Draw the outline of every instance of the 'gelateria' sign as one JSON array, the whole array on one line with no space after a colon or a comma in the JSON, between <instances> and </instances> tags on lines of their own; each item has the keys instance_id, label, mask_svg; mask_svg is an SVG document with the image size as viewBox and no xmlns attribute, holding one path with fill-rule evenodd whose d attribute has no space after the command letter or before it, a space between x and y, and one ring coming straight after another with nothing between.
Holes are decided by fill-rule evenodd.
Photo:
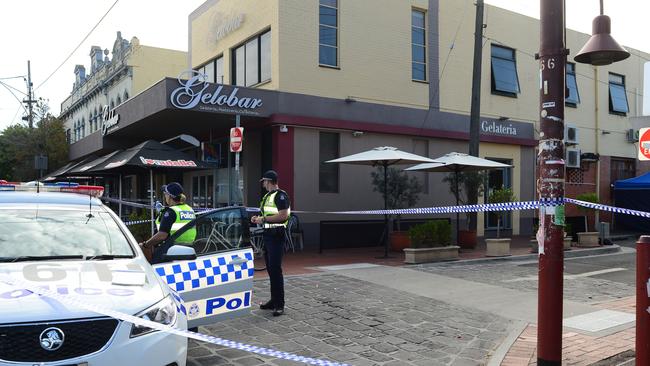
<instances>
[{"instance_id":1,"label":"'gelateria' sign","mask_svg":"<svg viewBox=\"0 0 650 366\"><path fill-rule=\"evenodd\" d=\"M517 129L512 123L505 123L501 121L491 121L483 120L481 123L481 131L484 133L496 135L507 136L518 136Z\"/></svg>"},{"instance_id":2,"label":"'gelateria' sign","mask_svg":"<svg viewBox=\"0 0 650 366\"><path fill-rule=\"evenodd\" d=\"M263 99L244 94L245 93L251 93L251 89L244 92L240 92L240 87L210 83L206 81L206 75L193 70L190 72L185 72L180 75L178 79L178 87L172 90L169 97L171 103L175 108L186 110L194 109L206 111L225 113L240 114L259 115L258 109L263 105ZM189 79L183 79L182 77L189 74Z\"/></svg>"}]
</instances>

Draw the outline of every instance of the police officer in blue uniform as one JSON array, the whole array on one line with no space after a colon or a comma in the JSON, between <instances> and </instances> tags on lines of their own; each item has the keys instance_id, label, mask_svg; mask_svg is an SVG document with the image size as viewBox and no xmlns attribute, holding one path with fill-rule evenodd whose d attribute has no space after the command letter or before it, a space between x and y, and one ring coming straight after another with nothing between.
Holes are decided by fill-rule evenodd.
<instances>
[{"instance_id":1,"label":"police officer in blue uniform","mask_svg":"<svg viewBox=\"0 0 650 366\"><path fill-rule=\"evenodd\" d=\"M261 180L264 188L267 192L263 197L260 204L262 216L252 216L251 221L264 227L263 237L265 248L265 261L270 281L271 299L265 303L259 305L261 309L269 310L273 310L273 316L281 316L284 312L285 301L284 296L284 283L281 265L285 242L287 238L286 232L290 214L290 202L287 193L279 188L278 183L278 176L275 171L270 170L265 172Z\"/></svg>"}]
</instances>

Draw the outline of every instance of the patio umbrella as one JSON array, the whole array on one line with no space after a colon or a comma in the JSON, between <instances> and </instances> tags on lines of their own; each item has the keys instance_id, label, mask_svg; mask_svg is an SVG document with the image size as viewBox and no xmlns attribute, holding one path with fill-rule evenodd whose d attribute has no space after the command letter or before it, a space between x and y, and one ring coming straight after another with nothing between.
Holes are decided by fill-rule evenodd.
<instances>
[{"instance_id":1,"label":"patio umbrella","mask_svg":"<svg viewBox=\"0 0 650 366\"><path fill-rule=\"evenodd\" d=\"M388 209L387 204L387 181L388 177L387 172L388 166L399 164L428 163L436 163L436 161L429 158L402 151L394 147L383 146L385 147L377 147L370 150L328 161L325 163L340 163L360 165L382 166L384 171L384 209ZM385 253L384 258L388 258L388 215L384 215L385 221L385 231L383 237Z\"/></svg>"},{"instance_id":2,"label":"patio umbrella","mask_svg":"<svg viewBox=\"0 0 650 366\"><path fill-rule=\"evenodd\" d=\"M455 174L456 188L456 192L458 192L458 175L460 172L479 171L503 168L511 167L512 166L490 160L477 157L462 153L452 152L440 157L434 159L438 163L428 163L420 164L406 169L404 170L411 171L438 172L450 172ZM459 214L457 211L456 216L457 239L458 239L459 227ZM456 200L456 205L459 205L458 194Z\"/></svg>"}]
</instances>

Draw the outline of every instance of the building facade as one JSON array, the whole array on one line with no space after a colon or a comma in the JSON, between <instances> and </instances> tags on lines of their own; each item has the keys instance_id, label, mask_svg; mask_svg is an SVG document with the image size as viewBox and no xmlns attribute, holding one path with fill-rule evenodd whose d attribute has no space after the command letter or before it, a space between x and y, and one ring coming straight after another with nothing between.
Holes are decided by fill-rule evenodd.
<instances>
[{"instance_id":1,"label":"building facade","mask_svg":"<svg viewBox=\"0 0 650 366\"><path fill-rule=\"evenodd\" d=\"M113 45L110 58L108 49L103 50L98 46L92 46L90 53L90 70L88 74L84 65L76 65L74 70L75 78L71 94L62 102L60 118L64 120L69 143L73 144L91 134L102 129L104 117L104 110L107 113L136 94L141 92L166 76L176 75L186 67L188 55L184 52L141 45L138 38L134 37L129 41L123 38L118 30L116 39Z\"/></svg>"},{"instance_id":2,"label":"building facade","mask_svg":"<svg viewBox=\"0 0 650 366\"><path fill-rule=\"evenodd\" d=\"M280 186L290 192L294 210L323 211L376 209L383 206L381 195L372 190L371 167L324 164L325 161L379 146L390 146L432 158L452 151L468 152L474 9L472 0L268 0L208 0L189 16L188 69L195 70L176 79L164 79L136 98L115 108L122 121L104 136L94 134L70 149L73 160L91 153L107 153L128 141L134 144L150 137L162 140L189 133L202 143L192 152L215 164L215 169L184 174L182 180L196 207L231 204L257 205L260 195L259 178L264 170L274 168L280 174ZM506 163L513 167L487 173L486 192L508 186L521 201L535 199L536 150L539 126L539 66L535 58L539 37L539 21L486 4L482 74L480 156ZM602 202L607 202L610 182L636 172L634 142L628 141L630 118L640 116L643 63L650 55L631 49L632 57L622 62L599 68L581 64L568 64L566 123L572 127L567 147L578 151L567 166L567 196L599 191ZM356 223L359 228L382 224L376 216L345 218L304 213L301 217L308 246L346 245L379 238L372 235L350 235L349 241L336 234ZM442 173L408 173L417 177L424 187L417 206L442 206L456 203ZM533 211L514 211L502 224L510 234L531 234L535 220ZM238 123L246 129L239 169L234 170L235 155L228 152L228 130ZM480 214L478 235L492 236L497 226L496 217ZM590 36L567 30L567 43L573 57ZM568 215L580 215L569 208Z\"/></svg>"}]
</instances>

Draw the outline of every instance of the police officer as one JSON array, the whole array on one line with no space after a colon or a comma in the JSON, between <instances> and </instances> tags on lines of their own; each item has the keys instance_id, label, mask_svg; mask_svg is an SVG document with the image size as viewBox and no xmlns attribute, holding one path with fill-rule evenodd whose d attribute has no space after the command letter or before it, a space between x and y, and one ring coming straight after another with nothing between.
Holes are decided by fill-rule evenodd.
<instances>
[{"instance_id":1,"label":"police officer","mask_svg":"<svg viewBox=\"0 0 650 366\"><path fill-rule=\"evenodd\" d=\"M269 170L263 174L261 181L264 188L267 192L263 197L260 205L262 216L254 216L250 219L253 223L263 225L264 228L263 237L265 248L265 261L270 281L271 299L265 303L260 304L260 309L273 310L273 316L281 316L284 312L285 301L284 298L284 285L281 265L285 242L287 235L286 230L290 214L290 202L287 193L278 187L278 176L275 171Z\"/></svg>"},{"instance_id":2,"label":"police officer","mask_svg":"<svg viewBox=\"0 0 650 366\"><path fill-rule=\"evenodd\" d=\"M157 233L146 241L140 244L143 249L154 248L153 257L151 262L152 264L164 262L163 256L168 250L170 245L161 245L167 238L195 218L195 214L191 206L185 203L186 197L183 192L182 186L179 183L173 182L163 187L164 201L167 206L161 211L156 220ZM173 242L176 244L182 243L191 244L195 240L196 234L196 227L186 231Z\"/></svg>"}]
</instances>

